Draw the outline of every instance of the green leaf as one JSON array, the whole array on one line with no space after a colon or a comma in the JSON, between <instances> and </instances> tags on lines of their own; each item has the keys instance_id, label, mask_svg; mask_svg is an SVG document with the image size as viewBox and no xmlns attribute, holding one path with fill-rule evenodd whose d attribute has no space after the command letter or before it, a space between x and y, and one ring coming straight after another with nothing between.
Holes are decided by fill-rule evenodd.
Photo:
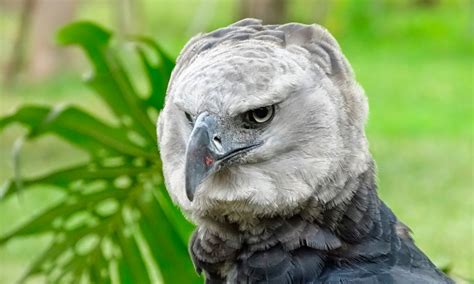
<instances>
[{"instance_id":1,"label":"green leaf","mask_svg":"<svg viewBox=\"0 0 474 284\"><path fill-rule=\"evenodd\" d=\"M106 47L111 37L111 33L91 22L82 21L70 24L62 28L57 34L57 42L63 45L79 44L85 46L89 47L91 52L95 52L96 47Z\"/></svg>"},{"instance_id":2,"label":"green leaf","mask_svg":"<svg viewBox=\"0 0 474 284\"><path fill-rule=\"evenodd\" d=\"M88 163L51 170L42 176L27 177L19 176L15 183L11 178L1 186L0 203L23 187L25 194L29 194L31 188L42 189L39 185L46 185L64 192L64 199L33 216L23 223L16 225L15 229L0 237L0 247L12 240L27 236L52 235L52 240L46 250L31 263L20 282L27 281L31 276L38 275L45 276L49 281L58 283L71 282L111 283L112 279L121 283L150 283L153 269L158 269L165 283L202 283L201 278L195 273L187 251L187 242L193 226L184 219L169 197L164 187L160 160L156 148L155 127L148 114L150 110L160 110L163 105L166 88L174 63L153 40L142 37L133 38L139 45L138 52L151 90L147 97L139 95L123 64L110 44L112 33L89 22L77 22L64 27L58 34L58 42L64 45L76 45L82 48L92 63L93 71L87 82L112 112L117 123L112 125L77 107L56 107L23 105L13 114L0 118L0 131L13 123L20 123L29 129L26 139L33 139L52 134L58 136L68 143L89 153ZM157 62L150 61L150 55L158 58ZM152 262L146 250L150 251Z\"/></svg>"},{"instance_id":3,"label":"green leaf","mask_svg":"<svg viewBox=\"0 0 474 284\"><path fill-rule=\"evenodd\" d=\"M106 150L133 156L143 156L149 158L156 158L156 156L129 141L120 129L112 127L102 122L96 118L75 107L59 108L51 108L43 106L23 106L13 114L0 119L0 130L8 125L16 122L21 123L29 127L30 131L29 137L31 138L39 136L46 133L53 133L61 137L70 143L82 148L96 156L100 155L102 151Z\"/></svg>"},{"instance_id":4,"label":"green leaf","mask_svg":"<svg viewBox=\"0 0 474 284\"><path fill-rule=\"evenodd\" d=\"M194 270L193 266L189 257L187 247L187 242L184 242L173 224L167 218L159 204L154 198L148 202L142 202L137 205L141 208L143 215L139 222L140 228L144 237L147 242L152 254L160 269L161 274L165 283L200 283L202 282ZM181 267L178 273L176 267ZM160 244L159 246L154 244Z\"/></svg>"},{"instance_id":5,"label":"green leaf","mask_svg":"<svg viewBox=\"0 0 474 284\"><path fill-rule=\"evenodd\" d=\"M70 199L65 199L59 202L55 205L45 210L32 218L27 222L11 232L0 238L0 245L1 245L14 237L26 236L26 235L42 233L49 231L54 230L53 224L54 220L67 218L73 214L78 212L91 210L95 204L110 197L115 199L120 202L128 196L128 191L121 189L107 189L95 193L78 196L72 203Z\"/></svg>"},{"instance_id":6,"label":"green leaf","mask_svg":"<svg viewBox=\"0 0 474 284\"><path fill-rule=\"evenodd\" d=\"M176 230L180 236L183 243L187 244L190 237L194 229L194 225L193 225L186 220L183 220L183 216L179 209L174 205L171 199L166 191L164 184L162 184L159 191L154 191L155 198L167 219L173 224Z\"/></svg>"},{"instance_id":7,"label":"green leaf","mask_svg":"<svg viewBox=\"0 0 474 284\"><path fill-rule=\"evenodd\" d=\"M133 177L143 173L155 170L153 167L142 167L142 168L127 166L128 165L113 167L101 167L90 163L63 169L38 178L27 179L23 179L22 182L23 189L27 189L32 186L41 184L46 185L51 185L66 189L71 183L76 182L98 180L113 180L123 176ZM3 199L9 196L13 193L19 190L16 183L10 180L8 180L3 186L0 196Z\"/></svg>"},{"instance_id":8,"label":"green leaf","mask_svg":"<svg viewBox=\"0 0 474 284\"><path fill-rule=\"evenodd\" d=\"M152 64L147 57L144 50L139 47L138 50L140 58L147 72L147 75L150 82L151 92L149 96L148 101L153 107L159 110L163 107L164 103L164 94L166 93L166 89L167 85L166 84L167 80L166 76L160 68L153 65Z\"/></svg>"},{"instance_id":9,"label":"green leaf","mask_svg":"<svg viewBox=\"0 0 474 284\"><path fill-rule=\"evenodd\" d=\"M74 255L68 262L60 267L55 267L55 270L58 270L52 279L47 282L55 283L59 283L70 282L65 280L66 277L71 277L78 278L74 280L80 279L80 275L86 268L87 259L90 256Z\"/></svg>"},{"instance_id":10,"label":"green leaf","mask_svg":"<svg viewBox=\"0 0 474 284\"><path fill-rule=\"evenodd\" d=\"M137 244L133 236L126 236L121 232L117 232L116 235L117 241L120 247L122 252L122 256L119 263L121 277L127 280L123 283L144 283L142 284L150 283L150 279L148 273L145 263L140 252Z\"/></svg>"},{"instance_id":11,"label":"green leaf","mask_svg":"<svg viewBox=\"0 0 474 284\"><path fill-rule=\"evenodd\" d=\"M34 260L19 282L22 282L31 276L39 274L43 272L47 274L48 270L51 270L45 268L45 264L51 263L55 263L59 256L60 256L72 247L74 247L77 242L85 236L92 233L98 234L107 227L102 224L95 227L83 226L76 229L67 233L66 237L61 238L55 237L50 246L38 257Z\"/></svg>"},{"instance_id":12,"label":"green leaf","mask_svg":"<svg viewBox=\"0 0 474 284\"><path fill-rule=\"evenodd\" d=\"M174 67L174 63L154 41L145 37L133 37L134 40L143 44L150 49L159 61L157 64L152 64L142 47L138 47L138 52L142 62L147 72L148 78L150 82L151 90L148 101L152 106L158 110L162 108L164 104L164 100L167 88L167 83L170 79L171 73Z\"/></svg>"},{"instance_id":13,"label":"green leaf","mask_svg":"<svg viewBox=\"0 0 474 284\"><path fill-rule=\"evenodd\" d=\"M152 49L158 58L159 58L160 62L159 67L160 65L163 72L163 74L168 74L170 75L175 65L174 62L164 51L156 42L149 38L144 36L137 36L132 38L137 41L145 44Z\"/></svg>"},{"instance_id":14,"label":"green leaf","mask_svg":"<svg viewBox=\"0 0 474 284\"><path fill-rule=\"evenodd\" d=\"M111 278L109 273L108 272L109 264L103 253L101 248L99 248L96 253L94 257L89 260L89 282L92 283L110 284L111 282Z\"/></svg>"},{"instance_id":15,"label":"green leaf","mask_svg":"<svg viewBox=\"0 0 474 284\"><path fill-rule=\"evenodd\" d=\"M131 271L131 269L128 265L125 258L120 258L119 261L118 266L120 281L120 283L128 284L132 284L135 283L134 280L133 275Z\"/></svg>"},{"instance_id":16,"label":"green leaf","mask_svg":"<svg viewBox=\"0 0 474 284\"><path fill-rule=\"evenodd\" d=\"M107 31L104 30L88 22L77 22L69 25L60 30L58 36L59 41L67 45L71 44L78 45L85 51L94 66L94 72L89 79L88 83L101 97L116 115L122 124L126 125L139 132L146 137L148 141L155 141L155 135L154 124L150 119L145 111L146 107L143 101L136 93L120 62L112 50L106 45L108 42Z\"/></svg>"}]
</instances>

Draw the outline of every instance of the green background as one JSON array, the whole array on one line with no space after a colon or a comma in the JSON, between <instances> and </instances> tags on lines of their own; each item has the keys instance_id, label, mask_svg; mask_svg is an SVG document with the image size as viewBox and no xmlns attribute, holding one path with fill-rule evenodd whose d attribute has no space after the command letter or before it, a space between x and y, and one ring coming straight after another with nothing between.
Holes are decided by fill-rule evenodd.
<instances>
[{"instance_id":1,"label":"green background","mask_svg":"<svg viewBox=\"0 0 474 284\"><path fill-rule=\"evenodd\" d=\"M442 1L431 7L420 7L409 1L384 1L374 9L372 1L330 1L329 12L323 23L336 37L368 96L370 111L367 132L371 150L377 164L379 192L382 198L402 221L411 228L417 245L440 267L450 266L452 275L464 279L474 279L474 255L473 104L473 50L474 29L472 7L468 1ZM24 102L35 102L44 104L71 103L81 105L107 119L110 115L98 99L80 82L80 75L89 69L82 55L77 52L71 65L55 75L40 82L30 82L22 76L18 85L8 89L2 86L0 90L0 115L10 113ZM191 35L189 26L204 1L143 1L138 31L157 40L171 56L175 57ZM23 172L29 176L43 173L50 169L84 159L85 154L55 138L47 137L26 145L22 161ZM0 203L0 233L5 232L59 198L58 193L45 188ZM44 248L48 238L25 238L0 248L0 283L10 283L18 277L35 254ZM88 1L81 5L75 19L89 19L104 25L112 30L116 29L113 1ZM209 1L205 31L227 25L238 19L235 0ZM25 131L19 127L10 127L0 134L0 181L12 176L11 152L15 137ZM16 30L18 11L0 11L0 39L2 46L0 57L2 61L8 56ZM319 1L300 0L289 2L288 21L314 23ZM122 47L126 58L127 44Z\"/></svg>"}]
</instances>

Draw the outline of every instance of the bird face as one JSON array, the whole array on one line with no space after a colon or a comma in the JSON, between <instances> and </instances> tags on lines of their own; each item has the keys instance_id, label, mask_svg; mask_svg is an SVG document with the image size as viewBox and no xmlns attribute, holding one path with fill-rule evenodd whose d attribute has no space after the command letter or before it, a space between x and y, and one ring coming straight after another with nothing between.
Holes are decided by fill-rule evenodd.
<instances>
[{"instance_id":1,"label":"bird face","mask_svg":"<svg viewBox=\"0 0 474 284\"><path fill-rule=\"evenodd\" d=\"M271 43L259 42L250 40L216 47L202 54L174 75L168 91L167 100L158 122L158 135L165 179L171 196L190 217L236 218L259 217L291 214L318 191L319 186L331 180L348 158L357 155L345 143L347 115L343 110L344 100L340 89L310 61L305 51L297 48L290 50Z\"/></svg>"}]
</instances>

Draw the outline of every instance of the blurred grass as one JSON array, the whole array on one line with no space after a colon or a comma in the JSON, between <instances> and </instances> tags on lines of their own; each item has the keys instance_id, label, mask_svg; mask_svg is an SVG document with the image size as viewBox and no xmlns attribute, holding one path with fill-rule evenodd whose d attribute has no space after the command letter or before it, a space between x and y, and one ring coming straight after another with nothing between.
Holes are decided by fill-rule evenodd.
<instances>
[{"instance_id":1,"label":"blurred grass","mask_svg":"<svg viewBox=\"0 0 474 284\"><path fill-rule=\"evenodd\" d=\"M402 221L412 228L415 241L438 266L451 265L453 275L474 280L474 241L473 109L474 103L472 26L467 1L452 1L439 7L424 10L409 7L409 1L387 1L399 3L396 9L384 9L372 14L363 14L345 1L337 1L326 23L330 31L334 32L369 98L370 112L367 132L373 154L378 166L378 179L380 195ZM70 69L44 83L22 84L11 90L0 90L0 114L8 113L24 102L47 104L67 103L78 104L107 118L108 112L97 98L80 82L78 72ZM188 26L201 1L146 1L144 7L157 7L144 10L144 31L158 40L171 55L176 56L189 37ZM22 155L23 171L29 175L38 174L51 167L84 159L83 153L52 137L28 144ZM61 197L57 193L45 187L0 203L0 234ZM38 239L11 242L0 250L0 283L10 283L17 278L33 255L42 250L46 240ZM0 181L13 175L10 154L15 138L24 130L13 126L0 135ZM208 30L233 22L234 0L213 1ZM82 7L78 17L92 19L110 27L114 21L109 1L96 1L95 4ZM290 10L290 20L310 22L312 17L302 0L296 0ZM0 29L0 33L8 35L5 27ZM369 17L368 22L360 21L361 17ZM3 19L0 23L4 22L11 26L11 21ZM82 64L77 69L86 70Z\"/></svg>"}]
</instances>

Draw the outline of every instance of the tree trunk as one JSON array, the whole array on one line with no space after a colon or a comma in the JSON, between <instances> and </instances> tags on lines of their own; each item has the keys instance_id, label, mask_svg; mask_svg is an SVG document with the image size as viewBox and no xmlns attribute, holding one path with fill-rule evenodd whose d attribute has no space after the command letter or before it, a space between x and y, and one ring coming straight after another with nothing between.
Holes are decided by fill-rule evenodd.
<instances>
[{"instance_id":1,"label":"tree trunk","mask_svg":"<svg viewBox=\"0 0 474 284\"><path fill-rule=\"evenodd\" d=\"M65 52L56 46L54 39L56 33L59 28L72 20L77 6L78 0L36 0L37 4L34 10L31 32L30 59L27 73L34 79L40 80L45 78L57 70L61 62L65 62Z\"/></svg>"},{"instance_id":2,"label":"tree trunk","mask_svg":"<svg viewBox=\"0 0 474 284\"><path fill-rule=\"evenodd\" d=\"M280 24L286 22L287 14L288 0L240 0L239 2L240 18L249 18L247 17L262 19L265 24Z\"/></svg>"},{"instance_id":3,"label":"tree trunk","mask_svg":"<svg viewBox=\"0 0 474 284\"><path fill-rule=\"evenodd\" d=\"M10 57L6 67L4 81L5 85L8 86L14 84L16 77L23 67L25 59L26 48L32 15L36 1L37 0L24 0L22 4L20 17L18 25L18 30ZM6 2L1 4L6 6L6 5L11 3Z\"/></svg>"}]
</instances>

